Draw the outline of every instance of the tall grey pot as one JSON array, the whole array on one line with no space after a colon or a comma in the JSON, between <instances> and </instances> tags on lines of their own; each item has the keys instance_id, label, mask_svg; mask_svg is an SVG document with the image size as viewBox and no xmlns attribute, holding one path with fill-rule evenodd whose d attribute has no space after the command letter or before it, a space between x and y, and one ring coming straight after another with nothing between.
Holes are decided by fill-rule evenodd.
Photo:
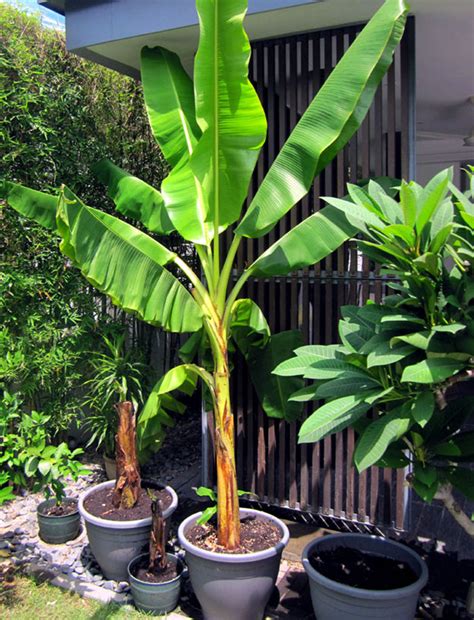
<instances>
[{"instance_id":1,"label":"tall grey pot","mask_svg":"<svg viewBox=\"0 0 474 620\"><path fill-rule=\"evenodd\" d=\"M304 550L302 558L304 567L309 579L311 596L315 615L320 620L355 620L360 619L369 620L414 620L420 590L426 585L428 578L428 570L425 563L414 551L403 545L380 537L362 534L337 534L323 537L308 544ZM314 552L330 551L342 547L406 562L418 577L414 583L406 587L389 590L368 590L345 585L325 577L311 565L309 559Z\"/></svg>"},{"instance_id":2,"label":"tall grey pot","mask_svg":"<svg viewBox=\"0 0 474 620\"><path fill-rule=\"evenodd\" d=\"M186 561L193 590L201 605L206 620L261 620L266 606L276 582L282 553L289 540L289 531L285 524L276 517L259 511L248 509L240 509L241 517L252 515L265 517L278 525L282 533L280 542L275 546L266 550L248 554L229 554L212 552L201 549L189 542L186 537L186 532L193 526L202 513L194 514L181 523L178 533L180 543L186 552Z\"/></svg>"},{"instance_id":3,"label":"tall grey pot","mask_svg":"<svg viewBox=\"0 0 474 620\"><path fill-rule=\"evenodd\" d=\"M128 566L128 578L134 602L137 608L153 615L161 615L173 611L176 607L178 603L180 594L183 568L182 563L176 555L167 553L168 561L176 564L178 574L175 578L165 582L157 583L146 582L139 579L134 575L136 566L144 559L148 561L149 557L148 552L133 559Z\"/></svg>"},{"instance_id":4,"label":"tall grey pot","mask_svg":"<svg viewBox=\"0 0 474 620\"><path fill-rule=\"evenodd\" d=\"M151 516L143 519L126 521L113 521L97 517L89 513L84 506L84 502L89 495L102 488L114 486L115 481L108 481L88 489L79 499L79 511L84 520L91 550L106 578L120 581L127 580L127 567L130 561L140 554L148 543L151 527ZM177 507L178 501L177 495L171 487L167 486L165 488L172 497L172 504L164 511L163 515L167 522L166 536L168 536L169 524L168 520Z\"/></svg>"},{"instance_id":5,"label":"tall grey pot","mask_svg":"<svg viewBox=\"0 0 474 620\"><path fill-rule=\"evenodd\" d=\"M74 539L79 535L80 529L80 516L77 507L73 513L66 515L51 515L43 514L43 511L55 505L55 499L49 499L40 503L37 508L37 515L39 531L39 537L45 542L52 544L61 544ZM76 502L76 500L65 498L64 503Z\"/></svg>"}]
</instances>

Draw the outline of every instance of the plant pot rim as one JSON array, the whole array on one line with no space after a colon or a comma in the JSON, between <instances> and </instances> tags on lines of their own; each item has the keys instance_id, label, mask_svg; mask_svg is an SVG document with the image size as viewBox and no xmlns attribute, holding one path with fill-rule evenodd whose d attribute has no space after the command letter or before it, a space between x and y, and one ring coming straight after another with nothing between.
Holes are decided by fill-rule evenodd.
<instances>
[{"instance_id":1,"label":"plant pot rim","mask_svg":"<svg viewBox=\"0 0 474 620\"><path fill-rule=\"evenodd\" d=\"M56 503L54 498L44 500L38 504L36 509L38 516L39 514L42 518L49 519L47 518L54 519L58 519L62 518L71 517L78 514L79 510L79 503L78 499L70 497L65 497L64 499L70 502L74 502L76 505L76 509L72 512L66 515L51 515L45 514L40 510L47 505L51 505L52 502Z\"/></svg>"},{"instance_id":2,"label":"plant pot rim","mask_svg":"<svg viewBox=\"0 0 474 620\"><path fill-rule=\"evenodd\" d=\"M331 534L314 540L307 544L303 551L302 558L302 562L306 572L310 577L321 585L343 594L362 599L370 598L380 600L390 600L396 598L409 596L418 592L426 585L428 578L428 569L423 559L414 551L408 547L398 542L375 535L351 533L349 534ZM344 542L355 538L379 541L388 548L392 546L400 549L415 560L420 567L421 571L419 577L411 584L402 588L398 588L387 590L378 590L358 588L340 583L340 582L327 578L320 573L310 564L309 557L314 550L323 542L332 541Z\"/></svg>"},{"instance_id":3,"label":"plant pot rim","mask_svg":"<svg viewBox=\"0 0 474 620\"><path fill-rule=\"evenodd\" d=\"M195 545L187 540L185 532L191 523L196 521L202 514L202 512L195 513L184 520L180 525L178 531L178 538L181 545L185 550L204 559L226 563L240 564L268 559L280 554L289 542L289 531L286 525L282 520L275 516L265 512L248 508L240 508L240 516L251 515L261 516L277 524L280 528L282 532L281 540L275 545L265 550L249 553L231 554L233 553L223 553L205 550Z\"/></svg>"},{"instance_id":4,"label":"plant pot rim","mask_svg":"<svg viewBox=\"0 0 474 620\"><path fill-rule=\"evenodd\" d=\"M129 563L127 567L127 571L129 576L129 581L133 580L132 579L141 585L148 587L157 587L171 584L181 579L184 569L183 563L179 557L175 554L167 552L168 559L172 558L176 561L176 565L179 570L179 572L176 577L167 581L152 583L154 582L149 582L143 581L137 578L132 572L133 565L143 559L149 557L149 553L143 553L133 558Z\"/></svg>"},{"instance_id":5,"label":"plant pot rim","mask_svg":"<svg viewBox=\"0 0 474 620\"><path fill-rule=\"evenodd\" d=\"M114 486L116 481L110 480L101 483L92 487L84 492L79 498L78 507L79 512L86 521L94 525L119 530L124 530L147 526L151 525L152 520L151 516L140 519L136 519L124 521L110 520L95 516L88 512L84 505L85 499L95 491L102 488ZM164 519L169 518L176 508L178 503L177 495L172 487L163 485L162 488L168 492L172 499L170 506L163 512Z\"/></svg>"}]
</instances>

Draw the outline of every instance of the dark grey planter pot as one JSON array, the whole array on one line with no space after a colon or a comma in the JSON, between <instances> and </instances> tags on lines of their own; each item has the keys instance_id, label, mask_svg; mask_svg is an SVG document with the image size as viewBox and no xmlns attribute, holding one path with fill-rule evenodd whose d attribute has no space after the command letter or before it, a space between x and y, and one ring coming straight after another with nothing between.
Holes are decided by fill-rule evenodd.
<instances>
[{"instance_id":1,"label":"dark grey planter pot","mask_svg":"<svg viewBox=\"0 0 474 620\"><path fill-rule=\"evenodd\" d=\"M264 516L278 525L282 533L280 543L270 549L250 554L227 554L206 551L195 546L186 539L186 531L193 526L202 513L194 514L181 523L178 533L180 543L186 552L186 561L192 586L201 606L206 620L261 620L275 584L278 573L282 552L289 540L289 531L285 524L274 516L251 509L240 509L241 516L252 514Z\"/></svg>"},{"instance_id":2,"label":"dark grey planter pot","mask_svg":"<svg viewBox=\"0 0 474 620\"><path fill-rule=\"evenodd\" d=\"M380 537L362 534L337 534L323 537L308 544L302 554L303 565L308 576L314 612L318 620L354 620L360 618L366 620L412 620L415 615L420 590L427 584L428 570L425 563L415 552L403 545ZM341 546L406 562L417 575L417 580L408 587L389 590L369 590L348 586L324 577L310 564L309 557L315 552L335 550Z\"/></svg>"},{"instance_id":3,"label":"dark grey planter pot","mask_svg":"<svg viewBox=\"0 0 474 620\"><path fill-rule=\"evenodd\" d=\"M173 611L176 607L178 603L180 595L183 567L182 563L177 556L167 553L168 560L177 564L179 574L174 579L160 583L150 583L137 579L134 575L134 567L144 558L148 558L148 554L146 553L133 559L128 566L128 579L135 605L137 608L153 615L161 615Z\"/></svg>"},{"instance_id":4,"label":"dark grey planter pot","mask_svg":"<svg viewBox=\"0 0 474 620\"><path fill-rule=\"evenodd\" d=\"M126 521L113 521L97 517L89 513L84 506L84 502L88 495L101 488L114 486L115 481L108 481L93 487L85 492L79 499L79 511L84 520L91 549L104 575L108 579L122 581L128 578L127 567L131 560L142 553L148 543L151 526L151 516L143 519ZM172 504L164 511L163 516L167 520L166 529L166 537L168 536L169 526L169 519L176 508L178 503L177 495L171 487L167 486L163 487L172 495Z\"/></svg>"},{"instance_id":5,"label":"dark grey planter pot","mask_svg":"<svg viewBox=\"0 0 474 620\"><path fill-rule=\"evenodd\" d=\"M42 502L37 506L37 515L39 531L39 537L45 542L51 544L62 544L75 538L79 535L80 527L80 516L77 506L74 513L62 516L53 516L42 514L42 511L56 504L55 499L50 499ZM69 499L65 499L66 502L75 500Z\"/></svg>"}]
</instances>

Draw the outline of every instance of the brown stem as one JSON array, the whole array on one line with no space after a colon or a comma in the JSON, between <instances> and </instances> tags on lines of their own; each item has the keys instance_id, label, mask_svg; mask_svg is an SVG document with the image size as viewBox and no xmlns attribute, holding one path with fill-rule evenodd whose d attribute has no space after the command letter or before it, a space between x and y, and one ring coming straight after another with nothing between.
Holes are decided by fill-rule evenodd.
<instances>
[{"instance_id":1,"label":"brown stem","mask_svg":"<svg viewBox=\"0 0 474 620\"><path fill-rule=\"evenodd\" d=\"M470 369L459 373L448 379L443 386L443 387L436 391L435 395L438 407L441 411L446 408L448 399L448 391L452 388L457 384L474 379L474 369Z\"/></svg>"},{"instance_id":2,"label":"brown stem","mask_svg":"<svg viewBox=\"0 0 474 620\"><path fill-rule=\"evenodd\" d=\"M466 531L468 535L474 538L474 523L465 512L464 512L456 501L452 493L452 484L446 484L441 486L440 486L434 498L442 501L447 510L462 528Z\"/></svg>"},{"instance_id":3,"label":"brown stem","mask_svg":"<svg viewBox=\"0 0 474 620\"><path fill-rule=\"evenodd\" d=\"M117 475L113 498L113 503L115 507L126 508L131 508L136 505L140 493L141 485L141 479L136 446L136 421L132 402L124 401L115 405L119 418L117 435L116 436L116 463Z\"/></svg>"},{"instance_id":4,"label":"brown stem","mask_svg":"<svg viewBox=\"0 0 474 620\"><path fill-rule=\"evenodd\" d=\"M156 499L154 499L151 506L152 512L152 526L150 535L149 550L149 571L153 573L166 569L168 563L165 548L166 543L165 536L165 522L163 515L162 505L160 501Z\"/></svg>"}]
</instances>

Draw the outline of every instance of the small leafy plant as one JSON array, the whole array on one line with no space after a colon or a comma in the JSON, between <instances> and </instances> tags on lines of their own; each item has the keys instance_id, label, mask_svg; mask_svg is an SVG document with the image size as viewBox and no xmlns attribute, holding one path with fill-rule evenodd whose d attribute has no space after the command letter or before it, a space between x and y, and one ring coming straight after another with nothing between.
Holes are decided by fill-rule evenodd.
<instances>
[{"instance_id":1,"label":"small leafy plant","mask_svg":"<svg viewBox=\"0 0 474 620\"><path fill-rule=\"evenodd\" d=\"M199 497L207 497L212 501L212 505L207 508L203 511L201 517L196 520L197 524L202 525L208 522L211 518L217 514L217 495L215 491L208 487L204 487L202 486L197 488L195 487L192 488ZM254 493L248 491L238 490L237 493L240 498L246 495L256 497Z\"/></svg>"},{"instance_id":2,"label":"small leafy plant","mask_svg":"<svg viewBox=\"0 0 474 620\"><path fill-rule=\"evenodd\" d=\"M94 445L98 448L104 448L105 454L111 458L115 453L115 436L117 432L117 413L114 406L117 402L130 400L136 410L143 402L142 384L145 382L143 357L136 349L125 350L125 334L116 334L109 337L102 335L103 349L90 353L90 373L92 377L86 381L84 385L87 389L87 394L82 405L89 408L90 412L85 419L84 428L92 434L87 445Z\"/></svg>"},{"instance_id":3,"label":"small leafy plant","mask_svg":"<svg viewBox=\"0 0 474 620\"><path fill-rule=\"evenodd\" d=\"M34 492L44 491L46 497L54 496L58 505L64 499L64 479L69 476L74 480L90 472L76 459L84 451L79 448L72 450L63 442L57 446L49 445L50 439L45 428L49 417L39 412L25 413L21 407L21 402L17 396L5 393L0 405L0 466L2 470L0 481L0 497L5 501L12 499L13 491L28 489Z\"/></svg>"},{"instance_id":4,"label":"small leafy plant","mask_svg":"<svg viewBox=\"0 0 474 620\"><path fill-rule=\"evenodd\" d=\"M407 481L424 500L441 499L456 520L474 537L474 525L457 504L452 494L453 486L474 501L474 473L468 464L474 460L474 432L464 429L474 411L474 214L472 174L470 190L464 195L451 183L451 170L437 175L423 188L413 182L400 184L398 202L373 181L366 190L349 184L350 201L328 198L328 202L344 212L360 233L358 248L370 258L381 264L393 293L385 297L383 304L368 303L363 307L347 306L343 308L339 329L341 344L303 347L294 351L297 356L280 364L273 372L286 376L301 376L313 382L290 397L296 401L325 400L300 427L299 443L314 442L352 425L358 436L353 461L360 472L373 465L388 467L412 467Z\"/></svg>"}]
</instances>

